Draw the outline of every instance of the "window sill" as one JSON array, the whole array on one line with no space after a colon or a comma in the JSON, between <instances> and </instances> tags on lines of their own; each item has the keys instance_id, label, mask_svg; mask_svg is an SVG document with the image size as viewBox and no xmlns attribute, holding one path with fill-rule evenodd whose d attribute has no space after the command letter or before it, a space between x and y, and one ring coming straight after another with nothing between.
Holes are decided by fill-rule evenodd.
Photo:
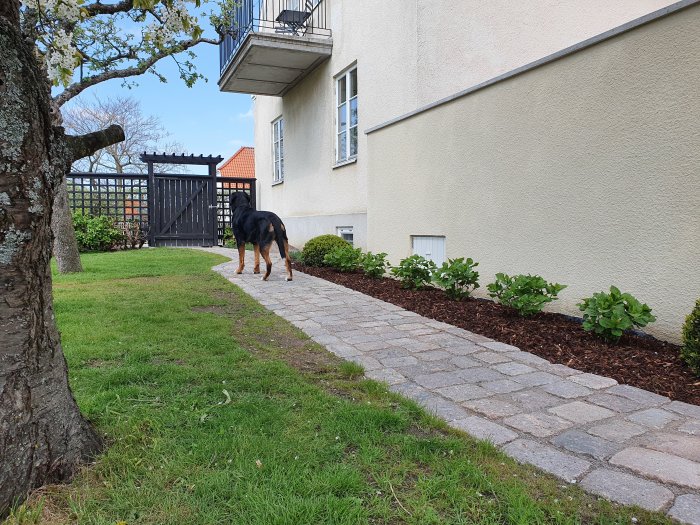
<instances>
[{"instance_id":1,"label":"window sill","mask_svg":"<svg viewBox=\"0 0 700 525\"><path fill-rule=\"evenodd\" d=\"M353 158L340 162L337 163L332 166L332 169L336 169L345 166L356 163L357 161L357 157L353 157Z\"/></svg>"},{"instance_id":2,"label":"window sill","mask_svg":"<svg viewBox=\"0 0 700 525\"><path fill-rule=\"evenodd\" d=\"M280 185L284 183L284 180L282 180L274 182L270 185L272 186L276 186Z\"/></svg>"}]
</instances>

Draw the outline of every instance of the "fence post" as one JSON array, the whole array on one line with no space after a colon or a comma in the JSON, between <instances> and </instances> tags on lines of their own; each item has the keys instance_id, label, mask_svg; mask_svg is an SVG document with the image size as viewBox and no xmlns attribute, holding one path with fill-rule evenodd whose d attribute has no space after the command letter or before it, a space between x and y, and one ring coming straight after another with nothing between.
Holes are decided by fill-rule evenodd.
<instances>
[{"instance_id":1,"label":"fence post","mask_svg":"<svg viewBox=\"0 0 700 525\"><path fill-rule=\"evenodd\" d=\"M217 193L216 164L208 164L209 171L210 183L210 204L209 208L211 213L212 221L211 219L212 227L212 247L218 247L218 208Z\"/></svg>"},{"instance_id":2,"label":"fence post","mask_svg":"<svg viewBox=\"0 0 700 525\"><path fill-rule=\"evenodd\" d=\"M147 162L148 170L148 180L147 184L149 229L148 242L150 248L155 246L156 223L155 202L155 180L153 162Z\"/></svg>"}]
</instances>

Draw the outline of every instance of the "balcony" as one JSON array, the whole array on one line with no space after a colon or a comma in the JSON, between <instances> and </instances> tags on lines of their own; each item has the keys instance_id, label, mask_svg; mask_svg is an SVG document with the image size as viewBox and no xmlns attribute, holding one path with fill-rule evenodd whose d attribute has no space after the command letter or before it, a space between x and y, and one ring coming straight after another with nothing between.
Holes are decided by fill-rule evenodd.
<instances>
[{"instance_id":1,"label":"balcony","mask_svg":"<svg viewBox=\"0 0 700 525\"><path fill-rule=\"evenodd\" d=\"M233 13L233 26L220 46L220 77L218 85L221 91L274 96L283 96L331 55L332 41L328 20L327 0L241 0Z\"/></svg>"}]
</instances>

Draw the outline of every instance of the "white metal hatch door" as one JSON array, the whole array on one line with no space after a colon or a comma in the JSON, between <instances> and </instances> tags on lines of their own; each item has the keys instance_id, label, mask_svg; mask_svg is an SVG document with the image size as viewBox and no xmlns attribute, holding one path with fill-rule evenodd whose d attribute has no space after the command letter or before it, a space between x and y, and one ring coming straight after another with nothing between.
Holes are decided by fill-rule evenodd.
<instances>
[{"instance_id":1,"label":"white metal hatch door","mask_svg":"<svg viewBox=\"0 0 700 525\"><path fill-rule=\"evenodd\" d=\"M412 236L412 252L425 258L433 261L437 266L441 266L446 260L445 241L445 237L441 236Z\"/></svg>"}]
</instances>

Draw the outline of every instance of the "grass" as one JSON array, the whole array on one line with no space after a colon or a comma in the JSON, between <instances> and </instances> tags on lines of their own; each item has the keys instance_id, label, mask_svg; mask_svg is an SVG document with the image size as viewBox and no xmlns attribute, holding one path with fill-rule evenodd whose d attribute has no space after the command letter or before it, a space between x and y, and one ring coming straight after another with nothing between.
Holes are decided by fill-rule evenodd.
<instances>
[{"instance_id":1,"label":"grass","mask_svg":"<svg viewBox=\"0 0 700 525\"><path fill-rule=\"evenodd\" d=\"M509 460L488 443L476 441L450 429L411 402L388 392L384 385L362 378L362 370L329 354L288 323L270 313L209 268L225 259L208 253L184 250L153 249L109 254L84 255L85 273L55 277L55 306L71 376L71 384L83 412L107 438L108 446L94 464L82 471L70 485L45 487L33 494L27 505L17 508L7 523L156 524L422 524L629 524L634 516L641 523L671 523L663 516L601 502L574 487Z\"/></svg>"}]
</instances>

